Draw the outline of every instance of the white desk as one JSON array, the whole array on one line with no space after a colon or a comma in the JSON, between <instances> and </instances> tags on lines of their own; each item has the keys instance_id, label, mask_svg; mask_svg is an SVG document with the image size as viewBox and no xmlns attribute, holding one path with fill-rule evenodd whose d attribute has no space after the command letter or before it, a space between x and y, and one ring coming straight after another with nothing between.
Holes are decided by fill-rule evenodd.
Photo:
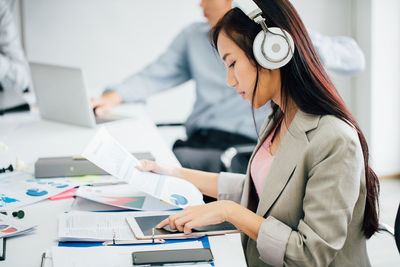
<instances>
[{"instance_id":1,"label":"white desk","mask_svg":"<svg viewBox=\"0 0 400 267\"><path fill-rule=\"evenodd\" d=\"M38 157L78 155L97 130L41 120L37 111L33 111L29 113L22 113L10 114L0 117L0 141L8 145L11 157L17 156L31 167ZM6 260L0 262L0 266L40 266L41 256L44 251L57 244L57 215L71 209L72 199L52 201L47 200L24 208L25 214L24 221L28 224L35 224L39 226L33 234L20 236L7 239ZM135 106L123 106L115 111L121 114L137 114L141 119L124 120L103 124L117 140L131 152L149 151L154 155L157 161L175 166L179 164L172 152L166 145L159 134L154 124L147 118L142 109ZM227 235L229 236L210 237L210 245L214 255L216 266L246 266L239 234ZM0 152L0 162L3 166L4 160L4 152Z\"/></svg>"}]
</instances>

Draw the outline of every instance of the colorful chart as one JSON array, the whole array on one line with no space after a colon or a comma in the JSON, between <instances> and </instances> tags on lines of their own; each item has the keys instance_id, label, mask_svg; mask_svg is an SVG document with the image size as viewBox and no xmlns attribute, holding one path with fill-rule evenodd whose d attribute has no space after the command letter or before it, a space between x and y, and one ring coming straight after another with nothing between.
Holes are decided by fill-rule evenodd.
<instances>
[{"instance_id":1,"label":"colorful chart","mask_svg":"<svg viewBox=\"0 0 400 267\"><path fill-rule=\"evenodd\" d=\"M145 200L145 197L143 196L122 197L117 197L105 196L101 196L105 198L113 199L113 201L108 201L107 204L120 206L124 206L136 208L141 209Z\"/></svg>"},{"instance_id":2,"label":"colorful chart","mask_svg":"<svg viewBox=\"0 0 400 267\"><path fill-rule=\"evenodd\" d=\"M16 202L20 200L18 200L13 198L2 196L1 198L2 202L6 203L4 204ZM1 207L1 203L0 205Z\"/></svg>"},{"instance_id":3,"label":"colorful chart","mask_svg":"<svg viewBox=\"0 0 400 267\"><path fill-rule=\"evenodd\" d=\"M33 189L28 189L26 193L27 195L32 196L43 196L49 193L45 190L40 191L40 189L35 188Z\"/></svg>"},{"instance_id":4,"label":"colorful chart","mask_svg":"<svg viewBox=\"0 0 400 267\"><path fill-rule=\"evenodd\" d=\"M1 232L6 233L12 233L18 231L17 229L13 227L10 227L4 230L1 230Z\"/></svg>"},{"instance_id":5,"label":"colorful chart","mask_svg":"<svg viewBox=\"0 0 400 267\"><path fill-rule=\"evenodd\" d=\"M76 186L78 184L70 181L69 178L34 179L32 173L20 172L9 173L0 175L0 211L13 210L19 207L28 205L58 194ZM5 180L8 183L4 183Z\"/></svg>"},{"instance_id":6,"label":"colorful chart","mask_svg":"<svg viewBox=\"0 0 400 267\"><path fill-rule=\"evenodd\" d=\"M55 184L53 185L57 188L64 188L69 186L66 184Z\"/></svg>"},{"instance_id":7,"label":"colorful chart","mask_svg":"<svg viewBox=\"0 0 400 267\"><path fill-rule=\"evenodd\" d=\"M49 185L53 186L57 188L64 188L69 186L68 184L60 183L56 183L52 181L48 181L41 179L28 179L27 182L38 183L36 184L43 185Z\"/></svg>"},{"instance_id":8,"label":"colorful chart","mask_svg":"<svg viewBox=\"0 0 400 267\"><path fill-rule=\"evenodd\" d=\"M177 194L172 194L171 197L171 202L177 205L185 205L189 202L188 201L184 196Z\"/></svg>"}]
</instances>

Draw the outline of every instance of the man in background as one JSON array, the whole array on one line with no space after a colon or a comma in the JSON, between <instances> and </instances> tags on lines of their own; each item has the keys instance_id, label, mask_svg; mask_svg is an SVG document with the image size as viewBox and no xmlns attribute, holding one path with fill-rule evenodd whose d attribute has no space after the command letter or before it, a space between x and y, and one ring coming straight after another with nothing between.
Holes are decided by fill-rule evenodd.
<instances>
[{"instance_id":1,"label":"man in background","mask_svg":"<svg viewBox=\"0 0 400 267\"><path fill-rule=\"evenodd\" d=\"M173 151L183 167L213 172L219 172L224 170L220 161L221 154L229 147L242 144L255 144L257 140L257 135L251 113L251 109L248 103L242 100L235 90L226 85L226 72L225 67L212 46L208 34L210 27L214 26L225 13L231 9L232 0L202 0L200 4L208 23L193 23L181 31L168 48L159 58L139 72L128 77L122 83L108 87L100 98L92 99L92 104L98 116L106 112L113 106L123 102L143 101L150 96L156 93L173 88L191 79L195 81L196 97L193 109L185 124L187 139L176 141L173 147ZM313 33L311 37L325 67L331 70L344 74L352 74L363 70L365 62L363 54L355 41L347 37L328 37ZM256 127L260 127L268 112L269 104L255 112Z\"/></svg>"},{"instance_id":2,"label":"man in background","mask_svg":"<svg viewBox=\"0 0 400 267\"><path fill-rule=\"evenodd\" d=\"M0 91L15 90L19 93L21 93L28 88L30 81L29 68L22 49L18 31L15 24L11 11L17 1L0 0Z\"/></svg>"}]
</instances>

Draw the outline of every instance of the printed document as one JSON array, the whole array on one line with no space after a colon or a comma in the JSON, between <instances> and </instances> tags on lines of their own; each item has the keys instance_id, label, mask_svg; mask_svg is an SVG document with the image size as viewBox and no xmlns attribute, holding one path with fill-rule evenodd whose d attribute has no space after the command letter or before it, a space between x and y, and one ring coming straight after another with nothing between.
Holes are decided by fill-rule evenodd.
<instances>
[{"instance_id":1,"label":"printed document","mask_svg":"<svg viewBox=\"0 0 400 267\"><path fill-rule=\"evenodd\" d=\"M77 241L96 242L111 241L115 238L115 241L132 241L137 240L127 222L127 218L132 218L136 216L166 215L170 215L174 213L173 211L141 212L104 212L73 211L61 214L58 219L58 241Z\"/></svg>"},{"instance_id":2,"label":"printed document","mask_svg":"<svg viewBox=\"0 0 400 267\"><path fill-rule=\"evenodd\" d=\"M120 241L136 240L136 239L126 222L126 217L133 216L137 213L127 212L93 212L71 211L73 212L64 213L59 216L58 223L58 237L59 241L80 241L95 242L110 241L114 239Z\"/></svg>"},{"instance_id":3,"label":"printed document","mask_svg":"<svg viewBox=\"0 0 400 267\"><path fill-rule=\"evenodd\" d=\"M86 147L81 155L96 165L114 176L130 184L136 190L142 191L148 194L164 201L178 208L183 208L187 206L204 204L200 191L191 183L175 177L157 174L150 172L141 172L136 167L140 162L111 136L104 127L99 129L95 136Z\"/></svg>"}]
</instances>

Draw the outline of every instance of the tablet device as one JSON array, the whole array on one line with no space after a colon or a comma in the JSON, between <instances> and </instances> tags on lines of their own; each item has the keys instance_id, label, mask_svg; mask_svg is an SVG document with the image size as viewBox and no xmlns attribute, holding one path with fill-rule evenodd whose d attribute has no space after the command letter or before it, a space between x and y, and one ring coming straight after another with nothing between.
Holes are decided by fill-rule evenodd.
<instances>
[{"instance_id":1,"label":"tablet device","mask_svg":"<svg viewBox=\"0 0 400 267\"><path fill-rule=\"evenodd\" d=\"M193 236L217 235L240 232L235 226L228 222L224 222L220 224L205 226L192 229L192 234L186 235L182 232L176 230L172 230L167 226L160 229L156 229L155 226L159 224L162 220L166 219L170 215L156 215L152 216L140 216L130 217L126 218L127 222L134 234L137 239L150 239L155 238L164 239L168 239L185 238ZM153 229L154 227L154 237L153 234Z\"/></svg>"}]
</instances>

